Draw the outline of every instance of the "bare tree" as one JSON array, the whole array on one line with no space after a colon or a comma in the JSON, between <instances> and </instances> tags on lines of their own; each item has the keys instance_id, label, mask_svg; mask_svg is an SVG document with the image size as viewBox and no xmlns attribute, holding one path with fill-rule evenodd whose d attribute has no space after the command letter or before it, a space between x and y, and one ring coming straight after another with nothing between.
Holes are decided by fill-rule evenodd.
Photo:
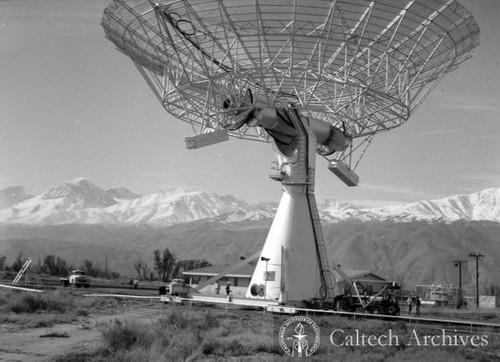
<instances>
[{"instance_id":1,"label":"bare tree","mask_svg":"<svg viewBox=\"0 0 500 362\"><path fill-rule=\"evenodd\" d=\"M65 260L57 256L51 255L47 255L44 259L42 266L43 270L47 273L51 275L61 276L68 275L71 267Z\"/></svg>"},{"instance_id":2,"label":"bare tree","mask_svg":"<svg viewBox=\"0 0 500 362\"><path fill-rule=\"evenodd\" d=\"M11 266L11 270L17 272L21 269L26 260L26 258L23 253L24 252L20 252L17 256L14 262Z\"/></svg>"},{"instance_id":3,"label":"bare tree","mask_svg":"<svg viewBox=\"0 0 500 362\"><path fill-rule=\"evenodd\" d=\"M106 276L104 271L99 262L93 263L90 260L86 259L83 262L81 269L83 269L89 275L93 277L104 277Z\"/></svg>"},{"instance_id":4,"label":"bare tree","mask_svg":"<svg viewBox=\"0 0 500 362\"><path fill-rule=\"evenodd\" d=\"M134 263L134 268L139 279L141 279L145 280L149 278L151 274L151 270L150 265L139 257Z\"/></svg>"},{"instance_id":5,"label":"bare tree","mask_svg":"<svg viewBox=\"0 0 500 362\"><path fill-rule=\"evenodd\" d=\"M175 267L177 261L175 255L171 253L169 249L165 248L162 253L158 249L154 251L154 268L157 273L158 277L161 281L168 281L172 278Z\"/></svg>"}]
</instances>

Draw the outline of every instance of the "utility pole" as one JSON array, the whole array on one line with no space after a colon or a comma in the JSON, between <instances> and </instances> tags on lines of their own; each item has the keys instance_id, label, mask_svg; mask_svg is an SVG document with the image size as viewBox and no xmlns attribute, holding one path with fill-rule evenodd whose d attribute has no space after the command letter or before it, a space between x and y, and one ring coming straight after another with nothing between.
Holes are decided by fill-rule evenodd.
<instances>
[{"instance_id":1,"label":"utility pole","mask_svg":"<svg viewBox=\"0 0 500 362\"><path fill-rule=\"evenodd\" d=\"M465 260L456 260L452 262L454 263L454 265L458 267L459 271L459 295L457 299L457 308L459 308L462 306L463 302L462 283L462 264L468 262Z\"/></svg>"},{"instance_id":2,"label":"utility pole","mask_svg":"<svg viewBox=\"0 0 500 362\"><path fill-rule=\"evenodd\" d=\"M476 260L476 308L479 308L479 258L486 256L480 253L475 253L475 252L469 254L469 257L474 257Z\"/></svg>"}]
</instances>

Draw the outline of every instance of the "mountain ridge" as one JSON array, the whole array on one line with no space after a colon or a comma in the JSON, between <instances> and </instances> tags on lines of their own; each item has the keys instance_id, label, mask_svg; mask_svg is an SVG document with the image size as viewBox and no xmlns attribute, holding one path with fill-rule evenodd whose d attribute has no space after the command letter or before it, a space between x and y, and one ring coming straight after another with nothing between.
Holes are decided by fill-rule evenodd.
<instances>
[{"instance_id":1,"label":"mountain ridge","mask_svg":"<svg viewBox=\"0 0 500 362\"><path fill-rule=\"evenodd\" d=\"M271 217L272 213L268 208L253 206L230 195L221 196L216 194L200 191L188 191L178 188L165 189L154 193L142 196L124 188L113 189L109 192L105 191L88 180L81 178L51 189L41 194L24 200L0 211L0 224L50 225L67 224L144 224L160 226L167 226L180 223L185 223L198 220L220 218L230 220L235 217L240 220L251 218Z\"/></svg>"},{"instance_id":2,"label":"mountain ridge","mask_svg":"<svg viewBox=\"0 0 500 362\"><path fill-rule=\"evenodd\" d=\"M7 255L9 260L22 252L32 255L56 254L77 262L81 258L96 258L107 253L113 255L116 249L116 260L109 261L122 273L133 276L133 262L139 257L146 259L151 256L153 250L167 247L181 258L205 259L216 264L224 264L238 261L240 256L253 254L263 246L276 209L276 204L266 203L253 206L230 195L222 196L211 193L173 188L146 195L138 195L129 190L117 190L113 196L87 180L79 179L23 200L0 211L0 254ZM447 284L456 283L456 269L451 261L466 258L471 251L480 251L487 256L481 264L481 286L498 285L500 281L495 264L500 258L500 245L496 239L500 231L499 202L500 188L491 188L479 192L411 203L374 208L368 208L328 199L319 205L327 252L331 260L349 269L368 269L384 277L412 285L438 282ZM472 285L475 271L473 263L468 263L464 272L464 283Z\"/></svg>"},{"instance_id":3,"label":"mountain ridge","mask_svg":"<svg viewBox=\"0 0 500 362\"><path fill-rule=\"evenodd\" d=\"M323 227L327 252L330 262L335 262L345 269L369 270L389 280L394 280L408 288L420 284L458 284L458 270L453 260L470 260L463 268L463 284L469 293L473 292L475 281L475 264L467 255L473 251L479 251L485 255L479 267L481 293L490 285L500 285L500 276L497 271L497 262L500 258L500 243L496 240L500 230L500 223L484 221L458 221L448 224L419 221L396 223L389 221L362 222L356 219L335 224L328 224ZM109 268L125 275L134 275L133 264L139 259L151 261L154 249L162 250L167 247L180 259L204 259L216 265L233 264L239 261L241 256L247 256L261 250L272 221L267 219L228 223L202 220L163 227L155 227L147 225L131 225L75 224L30 226L16 224L0 226L0 255L6 256L10 264L20 253L35 258L50 255L60 256L76 265L86 259L102 263L106 254L113 257L109 259Z\"/></svg>"},{"instance_id":4,"label":"mountain ridge","mask_svg":"<svg viewBox=\"0 0 500 362\"><path fill-rule=\"evenodd\" d=\"M397 222L422 221L433 222L453 222L459 220L476 220L500 222L500 188L489 188L484 190L468 194L455 195L438 199L426 200L389 206L370 208L359 207L345 202L340 203L326 199L325 203L319 206L321 214L326 219L330 219L333 223L337 220L356 219L362 221L385 220L391 220Z\"/></svg>"},{"instance_id":5,"label":"mountain ridge","mask_svg":"<svg viewBox=\"0 0 500 362\"><path fill-rule=\"evenodd\" d=\"M186 191L180 188L172 188L145 195L141 195L122 187L110 189L106 191L83 177L53 188L39 195L31 195L24 192L24 188L17 186L1 190L0 195L6 194L11 190L19 190L19 201L0 210L0 223L5 224L51 225L64 224L146 224L160 227L206 219L233 222L251 219L273 218L276 207L273 203L265 203L252 205L231 195L222 195L201 191ZM326 200L318 205L322 223L332 224L348 220L409 222L417 221L450 223L459 220L500 222L500 188L491 188L474 193L450 196L444 198L373 208L363 207L335 200Z\"/></svg>"}]
</instances>

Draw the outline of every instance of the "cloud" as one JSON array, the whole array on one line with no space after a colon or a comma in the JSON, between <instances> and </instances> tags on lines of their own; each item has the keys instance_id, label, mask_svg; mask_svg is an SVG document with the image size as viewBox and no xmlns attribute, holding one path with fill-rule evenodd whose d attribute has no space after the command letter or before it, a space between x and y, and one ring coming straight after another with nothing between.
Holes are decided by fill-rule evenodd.
<instances>
[{"instance_id":1,"label":"cloud","mask_svg":"<svg viewBox=\"0 0 500 362\"><path fill-rule=\"evenodd\" d=\"M189 168L181 169L177 168L175 169L167 170L155 172L149 172L139 173L138 176L144 176L149 178L153 177L159 177L163 178L168 177L182 178L190 176L199 175L203 175L204 171L200 169L195 169Z\"/></svg>"},{"instance_id":2,"label":"cloud","mask_svg":"<svg viewBox=\"0 0 500 362\"><path fill-rule=\"evenodd\" d=\"M0 177L0 190L2 190L13 185L14 183L9 178L5 177Z\"/></svg>"},{"instance_id":3,"label":"cloud","mask_svg":"<svg viewBox=\"0 0 500 362\"><path fill-rule=\"evenodd\" d=\"M500 175L496 174L468 174L461 177L465 180L467 180L477 182L493 183L497 185L500 185Z\"/></svg>"},{"instance_id":4,"label":"cloud","mask_svg":"<svg viewBox=\"0 0 500 362\"><path fill-rule=\"evenodd\" d=\"M500 106L496 104L485 104L473 103L469 102L469 104L455 103L454 103L443 104L444 109L445 108L456 110L478 111L483 112L496 112L500 111Z\"/></svg>"},{"instance_id":5,"label":"cloud","mask_svg":"<svg viewBox=\"0 0 500 362\"><path fill-rule=\"evenodd\" d=\"M463 133L461 130L457 129L443 129L439 130L434 130L418 132L412 134L412 136L416 136L418 137L422 136L426 137L431 136L446 136L452 134L458 134Z\"/></svg>"},{"instance_id":6,"label":"cloud","mask_svg":"<svg viewBox=\"0 0 500 362\"><path fill-rule=\"evenodd\" d=\"M402 204L402 201L397 199L366 199L362 198L364 199L357 199L347 200L345 201L349 203L362 208L375 208L389 206Z\"/></svg>"},{"instance_id":7,"label":"cloud","mask_svg":"<svg viewBox=\"0 0 500 362\"><path fill-rule=\"evenodd\" d=\"M363 189L370 192L375 192L380 195L384 195L384 197L376 199L379 201L389 202L389 201L393 203L410 202L422 200L427 200L442 197L444 195L416 189L407 186L391 185L383 184L385 185L373 184L363 184Z\"/></svg>"},{"instance_id":8,"label":"cloud","mask_svg":"<svg viewBox=\"0 0 500 362\"><path fill-rule=\"evenodd\" d=\"M456 128L440 129L428 130L424 130L417 132L412 133L412 137L441 137L445 138L451 135L462 135L469 136L463 127L458 127ZM489 126L484 126L484 122L482 127L477 129L478 130L474 132L473 136L475 140L500 140L500 134L493 130L491 130ZM495 118L494 122L498 122Z\"/></svg>"},{"instance_id":9,"label":"cloud","mask_svg":"<svg viewBox=\"0 0 500 362\"><path fill-rule=\"evenodd\" d=\"M476 96L472 97L463 95L454 95L453 97L449 97L440 105L444 108L461 111L468 111L491 112L496 112L500 111L500 105L497 101L496 97L491 98L487 98Z\"/></svg>"}]
</instances>

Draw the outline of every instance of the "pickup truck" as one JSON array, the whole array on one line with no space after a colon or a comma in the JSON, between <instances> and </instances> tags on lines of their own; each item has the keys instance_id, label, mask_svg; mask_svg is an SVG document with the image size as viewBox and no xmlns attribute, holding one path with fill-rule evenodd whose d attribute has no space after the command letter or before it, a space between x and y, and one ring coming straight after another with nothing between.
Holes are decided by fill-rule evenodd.
<instances>
[{"instance_id":1,"label":"pickup truck","mask_svg":"<svg viewBox=\"0 0 500 362\"><path fill-rule=\"evenodd\" d=\"M68 278L61 278L61 281L64 287L65 286L70 285L70 286L79 288L80 287L84 286L82 287L88 288L90 285L90 279L83 270L73 270L70 274Z\"/></svg>"}]
</instances>

